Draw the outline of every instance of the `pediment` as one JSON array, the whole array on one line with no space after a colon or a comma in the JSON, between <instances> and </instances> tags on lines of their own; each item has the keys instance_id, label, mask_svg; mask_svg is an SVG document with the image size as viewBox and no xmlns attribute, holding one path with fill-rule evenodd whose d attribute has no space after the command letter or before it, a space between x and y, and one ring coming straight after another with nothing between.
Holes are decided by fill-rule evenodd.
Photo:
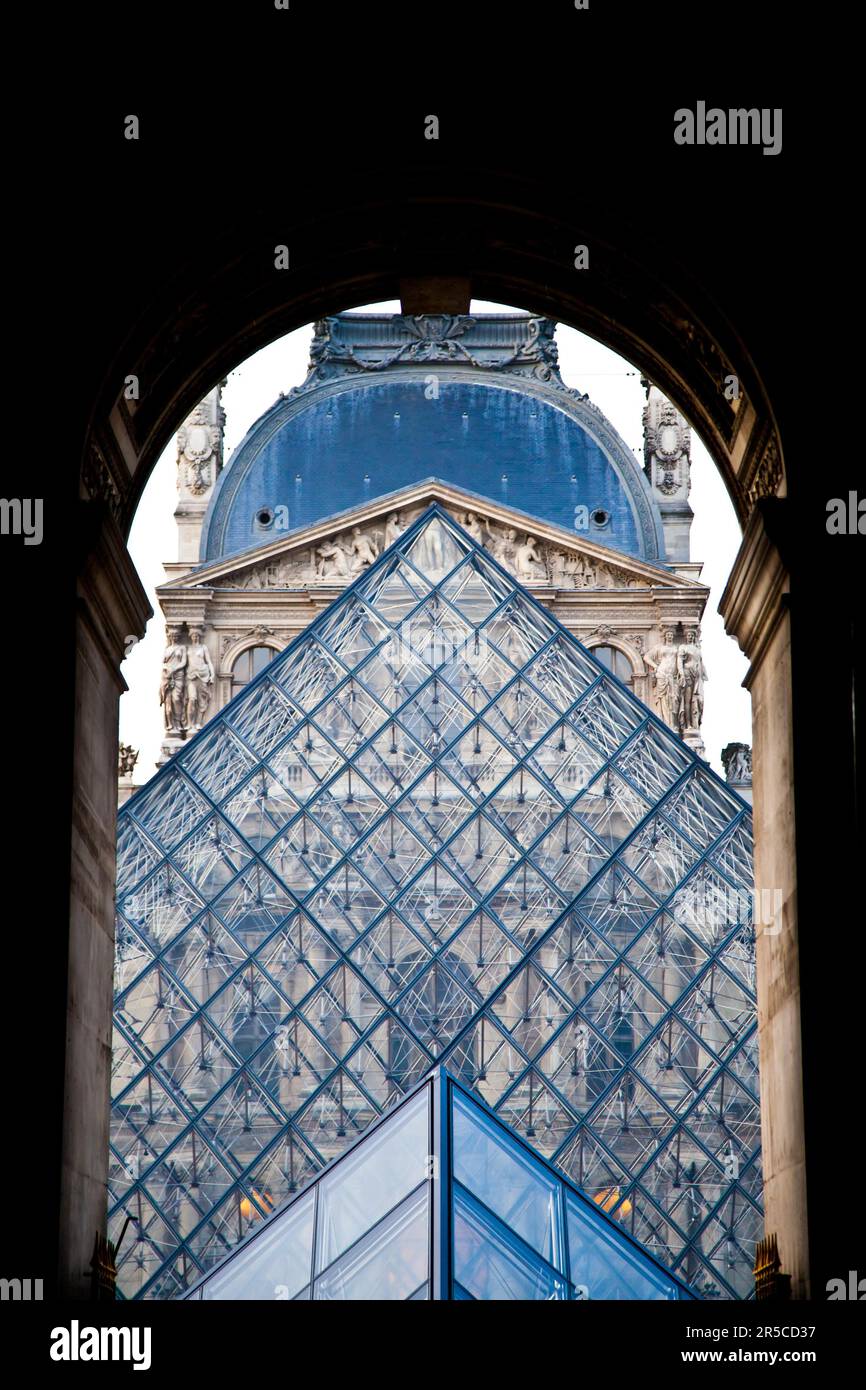
<instances>
[{"instance_id":1,"label":"pediment","mask_svg":"<svg viewBox=\"0 0 866 1390\"><path fill-rule=\"evenodd\" d=\"M564 528L431 478L292 532L285 532L255 549L203 564L161 586L161 591L193 587L248 590L293 590L314 587L342 587L358 577L434 501L450 513L503 567L530 588L577 589L704 588L693 579L609 548Z\"/></svg>"}]
</instances>

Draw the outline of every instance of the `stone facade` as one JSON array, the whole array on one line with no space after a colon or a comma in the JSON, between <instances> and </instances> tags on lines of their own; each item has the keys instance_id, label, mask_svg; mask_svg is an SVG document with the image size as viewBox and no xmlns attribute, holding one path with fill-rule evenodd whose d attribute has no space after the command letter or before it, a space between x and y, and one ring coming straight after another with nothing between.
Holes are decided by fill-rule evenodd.
<instances>
[{"instance_id":1,"label":"stone facade","mask_svg":"<svg viewBox=\"0 0 866 1390\"><path fill-rule=\"evenodd\" d=\"M700 726L706 672L700 655L699 626L709 592L693 575L700 566L684 565L681 573L621 554L516 511L485 502L444 483L431 480L246 553L193 569L183 563L165 566L172 578L157 591L169 632L163 674L166 727L165 758L175 752L194 728L186 719L186 678L192 632L200 631L214 673L207 685L207 719L224 707L232 695L233 671L246 650L263 646L279 652L350 583L362 573L432 501L437 501L588 648L604 647L622 654L621 673L638 697L658 713L703 755Z\"/></svg>"}]
</instances>

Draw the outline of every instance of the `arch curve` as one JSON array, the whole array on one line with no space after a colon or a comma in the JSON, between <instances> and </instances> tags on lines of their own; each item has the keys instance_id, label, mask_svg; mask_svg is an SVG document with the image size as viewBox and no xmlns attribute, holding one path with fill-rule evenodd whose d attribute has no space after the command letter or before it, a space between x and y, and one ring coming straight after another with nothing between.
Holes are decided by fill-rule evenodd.
<instances>
[{"instance_id":1,"label":"arch curve","mask_svg":"<svg viewBox=\"0 0 866 1390\"><path fill-rule=\"evenodd\" d=\"M389 188L384 174L318 196L314 208L284 219L282 238L292 244L292 270L281 277L272 264L273 216L268 206L227 222L219 238L175 264L174 273L147 302L122 345L117 345L93 408L82 461L83 493L106 500L126 532L147 477L174 430L204 394L251 353L311 320L380 300L402 298L406 313L425 293L447 310L460 295L467 309L470 294L554 318L598 339L635 364L671 398L702 436L725 481L742 524L760 497L786 492L782 449L772 409L756 365L738 332L681 258L663 241L587 199L578 213L552 186L492 170L468 181L465 170L408 167L400 197ZM577 273L567 251L579 242L593 246L592 269ZM126 402L122 382L131 372L143 383L140 401ZM738 380L740 396L731 401L724 392L731 376Z\"/></svg>"}]
</instances>

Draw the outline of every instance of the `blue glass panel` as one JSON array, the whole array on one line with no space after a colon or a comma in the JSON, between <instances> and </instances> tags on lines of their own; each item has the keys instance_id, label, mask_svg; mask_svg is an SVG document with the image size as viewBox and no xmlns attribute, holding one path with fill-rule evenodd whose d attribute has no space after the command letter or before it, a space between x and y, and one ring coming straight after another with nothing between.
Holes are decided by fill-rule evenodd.
<instances>
[{"instance_id":1,"label":"blue glass panel","mask_svg":"<svg viewBox=\"0 0 866 1390\"><path fill-rule=\"evenodd\" d=\"M410 1298L428 1278L429 1262L429 1222L427 1185L379 1223L316 1281L314 1296L317 1300L405 1300Z\"/></svg>"},{"instance_id":2,"label":"blue glass panel","mask_svg":"<svg viewBox=\"0 0 866 1390\"><path fill-rule=\"evenodd\" d=\"M453 1168L455 1178L467 1188L549 1262L561 1268L561 1257L557 1237L558 1183L518 1145L509 1140L499 1125L486 1122L479 1109L470 1107L456 1090L453 1094Z\"/></svg>"},{"instance_id":3,"label":"blue glass panel","mask_svg":"<svg viewBox=\"0 0 866 1390\"><path fill-rule=\"evenodd\" d=\"M396 1115L321 1181L316 1246L316 1271L321 1271L329 1265L427 1176L429 1145L428 1088L424 1087L420 1094L407 1103Z\"/></svg>"},{"instance_id":4,"label":"blue glass panel","mask_svg":"<svg viewBox=\"0 0 866 1390\"><path fill-rule=\"evenodd\" d=\"M540 1260L536 1260L526 1248L509 1240L505 1231L490 1222L455 1188L454 1203L454 1279L472 1298L482 1300L558 1300L567 1298L567 1284Z\"/></svg>"},{"instance_id":5,"label":"blue glass panel","mask_svg":"<svg viewBox=\"0 0 866 1390\"><path fill-rule=\"evenodd\" d=\"M624 1240L618 1241L614 1231L608 1232L582 1208L580 1202L569 1193L567 1197L567 1223L571 1279L580 1296L595 1300L675 1300L679 1297L677 1285L671 1280L666 1280L658 1268Z\"/></svg>"},{"instance_id":6,"label":"blue glass panel","mask_svg":"<svg viewBox=\"0 0 866 1390\"><path fill-rule=\"evenodd\" d=\"M281 1300L294 1298L308 1284L310 1277L314 1219L314 1193L311 1192L288 1208L285 1213L274 1219L256 1240L238 1252L234 1259L209 1278L203 1287L202 1297L206 1299L249 1300Z\"/></svg>"}]
</instances>

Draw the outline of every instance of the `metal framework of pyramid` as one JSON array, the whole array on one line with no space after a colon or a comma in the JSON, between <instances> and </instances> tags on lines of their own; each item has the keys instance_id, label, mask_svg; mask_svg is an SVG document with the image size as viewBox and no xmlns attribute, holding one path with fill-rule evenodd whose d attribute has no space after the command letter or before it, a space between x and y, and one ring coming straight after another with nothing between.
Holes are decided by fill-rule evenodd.
<instances>
[{"instance_id":1,"label":"metal framework of pyramid","mask_svg":"<svg viewBox=\"0 0 866 1390\"><path fill-rule=\"evenodd\" d=\"M118 1292L125 1297L177 1298L439 1062L701 1297L749 1297L754 1246L762 1230L750 817L748 807L435 504L123 808L118 817L117 938L109 1231L114 1240L132 1217L118 1255Z\"/></svg>"}]
</instances>

